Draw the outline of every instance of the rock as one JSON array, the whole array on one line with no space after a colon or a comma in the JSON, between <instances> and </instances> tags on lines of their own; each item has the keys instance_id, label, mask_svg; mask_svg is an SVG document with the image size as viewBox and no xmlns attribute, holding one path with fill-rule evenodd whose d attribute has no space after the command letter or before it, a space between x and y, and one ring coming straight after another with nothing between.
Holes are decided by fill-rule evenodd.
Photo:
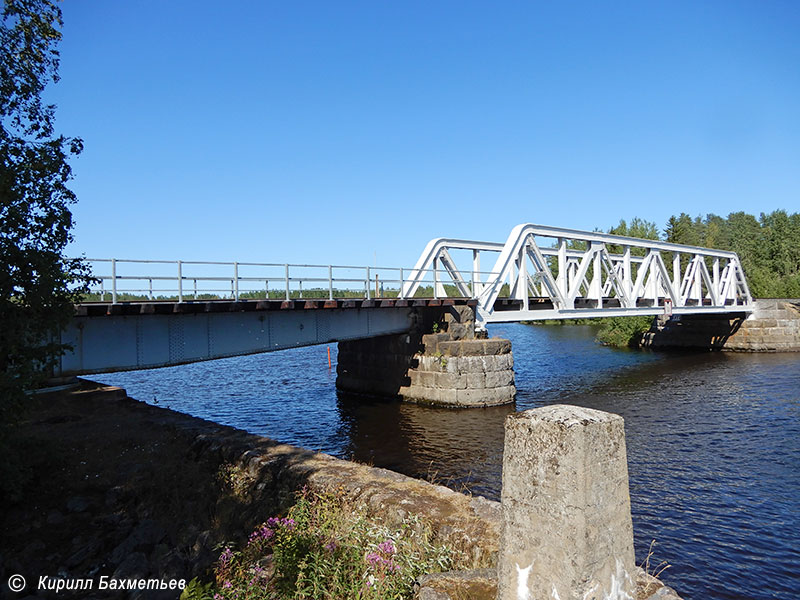
<instances>
[{"instance_id":1,"label":"rock","mask_svg":"<svg viewBox=\"0 0 800 600\"><path fill-rule=\"evenodd\" d=\"M100 542L96 539L91 539L79 545L78 549L71 555L67 559L65 564L67 568L75 568L97 553L100 548Z\"/></svg>"},{"instance_id":2,"label":"rock","mask_svg":"<svg viewBox=\"0 0 800 600\"><path fill-rule=\"evenodd\" d=\"M418 600L452 600L450 596L445 593L429 587L421 588L417 596Z\"/></svg>"},{"instance_id":3,"label":"rock","mask_svg":"<svg viewBox=\"0 0 800 600\"><path fill-rule=\"evenodd\" d=\"M149 551L164 538L165 534L164 530L153 520L147 519L138 524L127 538L112 551L110 558L112 564L119 564L131 553L138 550L145 550Z\"/></svg>"},{"instance_id":4,"label":"rock","mask_svg":"<svg viewBox=\"0 0 800 600\"><path fill-rule=\"evenodd\" d=\"M212 533L209 529L200 533L192 547L191 557L191 561L197 565L210 565L218 557L214 551L215 544Z\"/></svg>"},{"instance_id":5,"label":"rock","mask_svg":"<svg viewBox=\"0 0 800 600\"><path fill-rule=\"evenodd\" d=\"M417 598L431 600L449 600L455 598L469 598L473 600L495 600L497 593L497 569L475 569L474 570L454 571L422 575L417 580L416 585L419 590Z\"/></svg>"},{"instance_id":6,"label":"rock","mask_svg":"<svg viewBox=\"0 0 800 600\"><path fill-rule=\"evenodd\" d=\"M646 600L681 600L676 591L672 588L668 586L663 586Z\"/></svg>"},{"instance_id":7,"label":"rock","mask_svg":"<svg viewBox=\"0 0 800 600\"><path fill-rule=\"evenodd\" d=\"M59 525L63 523L65 519L63 514L56 510L54 510L49 512L47 516L46 521L48 525Z\"/></svg>"},{"instance_id":8,"label":"rock","mask_svg":"<svg viewBox=\"0 0 800 600\"><path fill-rule=\"evenodd\" d=\"M23 551L22 555L25 557L30 557L38 555L46 548L45 544L40 540L36 540L27 545Z\"/></svg>"},{"instance_id":9,"label":"rock","mask_svg":"<svg viewBox=\"0 0 800 600\"><path fill-rule=\"evenodd\" d=\"M149 574L149 565L143 552L134 552L126 557L114 572L112 577L116 579L125 579L146 578Z\"/></svg>"},{"instance_id":10,"label":"rock","mask_svg":"<svg viewBox=\"0 0 800 600\"><path fill-rule=\"evenodd\" d=\"M121 503L121 502L126 495L126 489L122 486L115 486L107 491L105 498L105 505L110 508L116 506Z\"/></svg>"},{"instance_id":11,"label":"rock","mask_svg":"<svg viewBox=\"0 0 800 600\"><path fill-rule=\"evenodd\" d=\"M69 512L78 513L84 512L88 509L90 505L90 501L86 498L80 496L76 496L69 499L66 505Z\"/></svg>"}]
</instances>

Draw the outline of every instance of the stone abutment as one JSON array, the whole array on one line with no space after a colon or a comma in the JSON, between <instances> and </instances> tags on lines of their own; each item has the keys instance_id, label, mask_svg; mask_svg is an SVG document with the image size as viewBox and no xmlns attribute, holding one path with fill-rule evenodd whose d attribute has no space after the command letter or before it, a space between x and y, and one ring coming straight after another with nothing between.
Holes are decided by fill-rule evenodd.
<instances>
[{"instance_id":1,"label":"stone abutment","mask_svg":"<svg viewBox=\"0 0 800 600\"><path fill-rule=\"evenodd\" d=\"M729 351L750 352L800 352L800 299L763 299L755 301L755 311L748 317L743 314L730 316L710 315L685 315L681 317L673 317L664 321L657 319L650 331L644 334L640 346L652 348L698 348Z\"/></svg>"}]
</instances>

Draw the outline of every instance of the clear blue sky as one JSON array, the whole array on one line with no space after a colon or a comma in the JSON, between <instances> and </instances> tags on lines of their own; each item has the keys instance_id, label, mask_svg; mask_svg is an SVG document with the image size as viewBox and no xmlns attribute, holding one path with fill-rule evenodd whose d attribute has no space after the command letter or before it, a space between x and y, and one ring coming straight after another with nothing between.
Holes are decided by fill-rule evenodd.
<instances>
[{"instance_id":1,"label":"clear blue sky","mask_svg":"<svg viewBox=\"0 0 800 600\"><path fill-rule=\"evenodd\" d=\"M77 227L71 252L97 257L373 264L411 267L428 239L441 236L503 241L515 223L530 222L583 229L608 228L622 218L643 217L663 228L669 215L800 210L800 2L428 2L254 2L65 0L60 84L47 89L57 108L57 131L85 139L85 153L74 161Z\"/></svg>"}]
</instances>

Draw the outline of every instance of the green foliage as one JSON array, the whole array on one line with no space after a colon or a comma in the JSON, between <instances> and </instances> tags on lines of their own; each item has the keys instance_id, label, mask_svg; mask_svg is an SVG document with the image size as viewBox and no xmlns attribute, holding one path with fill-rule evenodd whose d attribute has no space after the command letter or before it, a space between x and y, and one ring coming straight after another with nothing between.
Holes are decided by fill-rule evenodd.
<instances>
[{"instance_id":1,"label":"green foliage","mask_svg":"<svg viewBox=\"0 0 800 600\"><path fill-rule=\"evenodd\" d=\"M19 491L21 457L8 442L8 425L17 417L25 399L25 391L37 386L49 368L65 349L57 340L57 334L69 320L73 304L88 287L88 268L83 261L64 258L63 251L71 239L72 217L68 207L76 198L67 185L72 173L66 158L81 151L82 141L54 135L54 106L42 103L41 95L47 83L58 80L58 55L56 44L60 40L61 12L56 4L48 0L6 0L2 9L0 33L0 262L3 266L0 278L0 455L0 494L13 499Z\"/></svg>"},{"instance_id":2,"label":"green foliage","mask_svg":"<svg viewBox=\"0 0 800 600\"><path fill-rule=\"evenodd\" d=\"M608 233L615 235L654 240L659 240L659 231L656 224L636 217L634 217L629 224L622 218L618 225L609 229ZM631 253L635 255L643 256L646 251L642 248L632 248ZM609 248L612 253L622 253L623 248L618 246L610 245Z\"/></svg>"},{"instance_id":3,"label":"green foliage","mask_svg":"<svg viewBox=\"0 0 800 600\"><path fill-rule=\"evenodd\" d=\"M214 600L214 583L203 583L197 578L193 578L183 590L178 600Z\"/></svg>"},{"instance_id":4,"label":"green foliage","mask_svg":"<svg viewBox=\"0 0 800 600\"><path fill-rule=\"evenodd\" d=\"M423 573L447 570L453 566L452 551L444 546L433 544L431 531L416 518L407 518L399 528L388 528L370 520L362 510L352 505L339 494L318 494L303 490L285 518L270 518L252 533L246 546L238 552L226 547L220 556L215 569L216 582L215 597L233 600L306 598L323 599L399 599L413 597L413 580Z\"/></svg>"},{"instance_id":5,"label":"green foliage","mask_svg":"<svg viewBox=\"0 0 800 600\"><path fill-rule=\"evenodd\" d=\"M73 304L87 287L88 269L83 261L64 258L63 251L71 239L72 217L68 206L75 202L75 195L66 187L72 172L66 158L81 151L82 141L54 135L54 106L42 103L41 95L48 81L57 81L58 55L56 44L60 40L61 12L56 3L46 0L5 0L0 33L0 261L4 266L0 287L0 398L0 409L4 422L23 397L24 390L35 386L47 368L54 362L65 348L55 341L58 332L69 320Z\"/></svg>"},{"instance_id":6,"label":"green foliage","mask_svg":"<svg viewBox=\"0 0 800 600\"><path fill-rule=\"evenodd\" d=\"M634 316L630 317L611 317L603 318L601 327L598 332L596 338L601 344L617 347L637 347L641 339L642 334L650 328L653 318L649 316Z\"/></svg>"},{"instance_id":7,"label":"green foliage","mask_svg":"<svg viewBox=\"0 0 800 600\"><path fill-rule=\"evenodd\" d=\"M761 213L759 218L743 212L731 213L725 218L713 214L692 219L684 213L669 219L665 233L667 241L684 244L734 251L739 255L752 295L760 298L800 296L800 213L789 214L784 210L777 210L770 213Z\"/></svg>"}]
</instances>

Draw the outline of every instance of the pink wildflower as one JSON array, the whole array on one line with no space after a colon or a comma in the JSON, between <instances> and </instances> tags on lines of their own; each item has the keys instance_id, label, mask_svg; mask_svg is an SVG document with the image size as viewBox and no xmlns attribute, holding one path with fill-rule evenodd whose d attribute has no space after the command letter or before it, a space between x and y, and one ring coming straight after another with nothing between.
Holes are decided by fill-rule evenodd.
<instances>
[{"instance_id":1,"label":"pink wildflower","mask_svg":"<svg viewBox=\"0 0 800 600\"><path fill-rule=\"evenodd\" d=\"M390 539L378 544L377 548L379 552L389 555L395 554L396 550L392 540Z\"/></svg>"}]
</instances>

